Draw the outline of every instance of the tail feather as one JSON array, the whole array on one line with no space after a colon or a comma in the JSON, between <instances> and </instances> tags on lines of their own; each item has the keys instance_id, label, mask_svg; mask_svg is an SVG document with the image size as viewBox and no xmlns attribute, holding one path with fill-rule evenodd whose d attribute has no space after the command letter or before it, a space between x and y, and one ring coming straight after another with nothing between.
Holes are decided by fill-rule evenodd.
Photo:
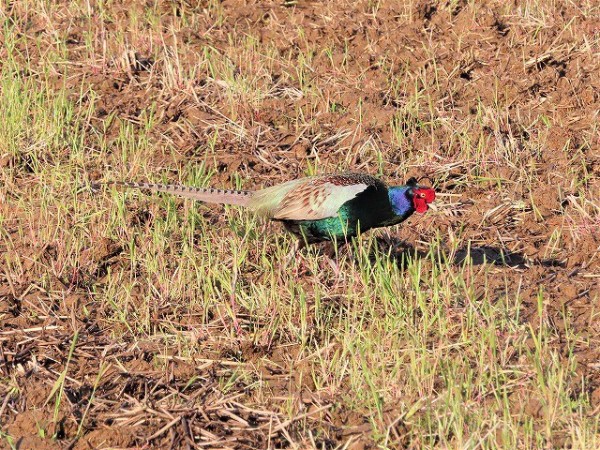
<instances>
[{"instance_id":1,"label":"tail feather","mask_svg":"<svg viewBox=\"0 0 600 450\"><path fill-rule=\"evenodd\" d=\"M116 186L137 189L146 189L155 192L163 192L208 203L247 206L251 200L253 192L249 191L227 190L210 188L201 188L170 184L160 184L114 181L105 183L91 183L92 189L98 189L104 186Z\"/></svg>"}]
</instances>

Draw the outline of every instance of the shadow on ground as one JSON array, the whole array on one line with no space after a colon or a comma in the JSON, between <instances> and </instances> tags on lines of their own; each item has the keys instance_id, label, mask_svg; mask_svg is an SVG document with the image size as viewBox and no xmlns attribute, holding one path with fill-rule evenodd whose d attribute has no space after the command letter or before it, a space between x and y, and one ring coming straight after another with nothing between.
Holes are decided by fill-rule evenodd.
<instances>
[{"instance_id":1,"label":"shadow on ground","mask_svg":"<svg viewBox=\"0 0 600 450\"><path fill-rule=\"evenodd\" d=\"M490 265L523 269L535 265L547 267L560 267L565 266L563 262L551 259L545 260L531 260L526 258L522 253L516 252L511 252L498 247L486 246L470 246L459 248L451 258L452 265L460 265L471 262L473 266ZM377 237L375 251L388 254L403 268L409 260L430 258L429 253L416 249L413 245L395 238L381 237ZM443 256L447 257L452 253L443 248Z\"/></svg>"}]
</instances>

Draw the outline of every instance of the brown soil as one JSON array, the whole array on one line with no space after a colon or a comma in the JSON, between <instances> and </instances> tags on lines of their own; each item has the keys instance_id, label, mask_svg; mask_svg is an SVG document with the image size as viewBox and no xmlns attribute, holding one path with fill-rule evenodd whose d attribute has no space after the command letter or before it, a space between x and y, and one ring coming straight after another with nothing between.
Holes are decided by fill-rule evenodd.
<instances>
[{"instance_id":1,"label":"brown soil","mask_svg":"<svg viewBox=\"0 0 600 450\"><path fill-rule=\"evenodd\" d=\"M141 115L156 103L156 119L148 137L153 146L169 145L177 151L156 152L148 165L175 175L181 166L205 160L201 150L216 127L222 130L215 151L215 182L227 187L233 173L262 185L295 178L318 156L322 167L377 171L377 148L386 162L383 169L388 179L426 173L444 193L454 194L451 206L397 232L405 242L430 241L438 231L444 238L462 227L476 246L461 249L453 256L455 265L470 257L476 265L495 265L500 276L487 289L499 297L506 289L506 279L522 287L524 320L538 326L537 295L540 285L546 291L547 319L559 334L564 331L564 313L581 342L574 347L593 411L600 409L599 322L600 216L593 206L600 202L600 149L597 123L600 106L600 29L596 18L583 15L577 5L558 2L549 17L523 16L521 6L492 1L472 7L463 2L382 2L374 15L372 2L251 2L228 0L217 5L223 20L203 2L153 2L162 15L153 42L140 32L127 36L133 53L123 56L111 34L123 29L135 11L144 11L145 2L111 2L111 18L77 16L66 1L49 16L21 10L15 1L6 11L20 33L65 42L69 77L59 63L49 75L57 86L66 83L72 100L84 111L91 100L80 94L82 82L94 86L96 112L89 131L103 129L108 143L119 134L118 121L105 121L110 115L139 125ZM183 333L197 333L202 359L168 358L157 368L156 351L164 355L164 343L134 338L115 343L92 292L95 283L103 282L108 269L127 268L120 243L105 236L81 254L81 272L51 282L61 297L40 288L36 261L57 262L61 249L55 244L31 242L16 231L20 212L3 208L4 232L15 245L0 252L19 252L23 264L18 279L0 274L0 371L2 383L19 389L1 388L0 419L2 430L16 438L17 448L193 448L195 435L219 447L248 448L291 447L290 441L311 444L305 429L273 421L273 413L294 388L294 398L323 432L313 444L328 449L355 436L353 448L372 448L367 417L340 408L330 411L327 393L316 392L290 348L222 340L214 312L169 310L169 305L156 305L155 320L173 320ZM151 60L160 37L169 46L179 46L182 70L194 67L194 58L209 46L230 57L233 70L246 75L256 69L257 61L236 58L244 35L279 52L261 86L273 94L257 104L239 93L236 121L244 124L247 135L241 140L221 112L212 107L226 101L218 83L204 73L164 85L165 62ZM321 94L322 104L298 96L285 56L316 50L308 83ZM254 380L241 378L233 390L223 390L223 384L238 368L265 358L272 362L260 368L274 400L255 401L247 392ZM405 140L395 145L391 121L407 100L404 89L427 89L433 105L421 104L415 117L401 117ZM483 168L466 161L459 142L464 138L490 153ZM63 400L55 411L52 388L68 360L70 366ZM102 179L119 156L117 150L102 168L89 162L86 172L90 179ZM105 60L91 60L83 44L91 30L97 55L107 52ZM289 112L302 109L308 118L306 127L298 129ZM130 219L144 227L155 211L149 202L147 211ZM471 120L480 105L505 115L482 114L483 124ZM556 229L562 230L560 245L549 252L548 243ZM531 402L523 406L533 416L544 413L542 404ZM35 62L44 48L21 48ZM24 170L18 174L18 184L37 182ZM181 25L180 14L195 15L194 26ZM388 89L391 74L402 82L398 91ZM83 415L88 417L81 438L75 439ZM17 162L2 159L1 166L13 169ZM533 120L541 116L549 118L551 126ZM41 429L57 438L53 441L40 436ZM554 342L556 349L567 351L565 342ZM104 373L101 384L93 386L97 374ZM434 129L425 125L432 120L440 121ZM194 328L205 317L203 332ZM492 177L505 181L500 189ZM215 213L215 223L227 223ZM331 56L320 50L331 46Z\"/></svg>"}]
</instances>

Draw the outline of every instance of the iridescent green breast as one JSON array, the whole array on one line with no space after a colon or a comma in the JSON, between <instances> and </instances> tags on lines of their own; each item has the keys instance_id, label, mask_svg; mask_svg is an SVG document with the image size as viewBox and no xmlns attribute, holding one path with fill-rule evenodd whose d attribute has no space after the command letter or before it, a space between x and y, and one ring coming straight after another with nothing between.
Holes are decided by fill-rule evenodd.
<instances>
[{"instance_id":1,"label":"iridescent green breast","mask_svg":"<svg viewBox=\"0 0 600 450\"><path fill-rule=\"evenodd\" d=\"M359 227L359 222L350 217L347 210L341 207L338 217L332 217L323 219L306 221L300 221L296 223L298 227L300 234L310 242L325 240L343 240L357 235Z\"/></svg>"}]
</instances>

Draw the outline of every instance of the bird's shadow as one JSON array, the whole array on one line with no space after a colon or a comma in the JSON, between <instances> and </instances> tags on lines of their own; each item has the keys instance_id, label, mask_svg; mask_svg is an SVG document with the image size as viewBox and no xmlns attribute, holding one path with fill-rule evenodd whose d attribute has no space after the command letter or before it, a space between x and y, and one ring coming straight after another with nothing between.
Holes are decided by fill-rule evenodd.
<instances>
[{"instance_id":1,"label":"bird's shadow","mask_svg":"<svg viewBox=\"0 0 600 450\"><path fill-rule=\"evenodd\" d=\"M552 259L537 261L528 260L522 253L506 251L500 248L489 246L469 246L460 248L454 252L442 251L452 265L460 266L466 263L474 266L489 265L521 269L525 269L533 264L548 267L560 267L565 266L563 262ZM412 260L430 258L430 253L416 249L413 245L399 239L391 237L375 237L375 247L371 253L372 258L376 257L374 252L379 252L387 254L402 268L406 266L408 262Z\"/></svg>"}]
</instances>

